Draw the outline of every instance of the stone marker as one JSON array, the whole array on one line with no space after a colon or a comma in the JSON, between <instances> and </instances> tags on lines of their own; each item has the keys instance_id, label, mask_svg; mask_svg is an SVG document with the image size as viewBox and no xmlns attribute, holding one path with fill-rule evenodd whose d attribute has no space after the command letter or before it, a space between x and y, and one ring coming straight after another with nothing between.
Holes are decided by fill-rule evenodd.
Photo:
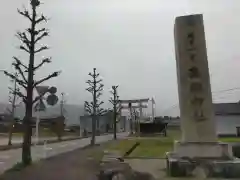
<instances>
[{"instance_id":1,"label":"stone marker","mask_svg":"<svg viewBox=\"0 0 240 180\"><path fill-rule=\"evenodd\" d=\"M182 138L182 142L217 142L217 137L215 128L215 124L213 111L211 90L209 74L205 39L203 21L202 15L192 15L188 16L177 17L175 21L174 33L177 69L178 86L179 100L181 120Z\"/></svg>"},{"instance_id":2,"label":"stone marker","mask_svg":"<svg viewBox=\"0 0 240 180\"><path fill-rule=\"evenodd\" d=\"M200 13L196 15L182 16L175 19L174 31L176 60L177 71L178 89L181 121L181 127L182 137L180 142L175 142L174 147L174 152L167 153L167 158L168 168L171 168L171 161L179 164L175 167L180 167L182 162L186 164L186 159L190 159L189 163L196 159L226 159L230 160L233 158L231 146L225 143L219 143L217 135L212 101L211 88L209 74L205 37L203 21L203 17Z\"/></svg>"}]
</instances>

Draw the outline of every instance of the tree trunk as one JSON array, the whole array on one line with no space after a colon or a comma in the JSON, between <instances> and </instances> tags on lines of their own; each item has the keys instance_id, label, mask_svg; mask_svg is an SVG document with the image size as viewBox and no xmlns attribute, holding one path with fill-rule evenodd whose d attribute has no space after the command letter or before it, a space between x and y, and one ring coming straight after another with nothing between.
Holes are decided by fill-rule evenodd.
<instances>
[{"instance_id":1,"label":"tree trunk","mask_svg":"<svg viewBox=\"0 0 240 180\"><path fill-rule=\"evenodd\" d=\"M27 166L28 164L29 166L32 162L31 153L31 142L32 130L31 126L32 112L32 106L26 105L26 109L25 118L23 120L24 132L22 148L22 163Z\"/></svg>"},{"instance_id":2,"label":"tree trunk","mask_svg":"<svg viewBox=\"0 0 240 180\"><path fill-rule=\"evenodd\" d=\"M36 17L36 2L32 1L32 8L33 12L32 15L31 34L30 50L30 54L29 61L28 70L27 91L27 96L25 104L26 109L25 114L25 116L23 122L24 130L24 134L22 148L22 162L25 166L30 165L32 161L31 154L31 143L32 129L31 125L32 121L32 114L33 100L33 96L34 70L35 47L35 36L34 31L35 33Z\"/></svg>"},{"instance_id":3,"label":"tree trunk","mask_svg":"<svg viewBox=\"0 0 240 180\"><path fill-rule=\"evenodd\" d=\"M91 142L91 146L94 146L95 144L96 129L96 117L94 114L92 117L92 135Z\"/></svg>"},{"instance_id":4,"label":"tree trunk","mask_svg":"<svg viewBox=\"0 0 240 180\"><path fill-rule=\"evenodd\" d=\"M114 140L118 139L117 138L117 124L116 119L117 117L116 106L114 103L114 118L113 116L114 120Z\"/></svg>"}]
</instances>

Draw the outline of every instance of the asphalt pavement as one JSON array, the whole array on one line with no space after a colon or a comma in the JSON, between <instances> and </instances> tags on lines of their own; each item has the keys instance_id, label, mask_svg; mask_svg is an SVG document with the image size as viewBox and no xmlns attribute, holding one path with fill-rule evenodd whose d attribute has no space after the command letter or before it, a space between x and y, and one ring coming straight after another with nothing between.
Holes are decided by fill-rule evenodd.
<instances>
[{"instance_id":1,"label":"asphalt pavement","mask_svg":"<svg viewBox=\"0 0 240 180\"><path fill-rule=\"evenodd\" d=\"M80 148L89 145L90 141L91 138L83 138L85 139L74 140L61 142L57 143L41 145L33 146L31 147L32 157L33 161L37 161L41 159L53 156ZM2 173L6 170L10 168L15 164L18 162L21 162L21 156L22 150L20 149L11 149L13 150L4 151L0 151L0 173ZM108 135L96 136L96 143L106 142L107 141L112 140L113 136L114 135L110 134ZM123 133L118 133L118 138L120 139L125 137L129 134L125 132Z\"/></svg>"}]
</instances>

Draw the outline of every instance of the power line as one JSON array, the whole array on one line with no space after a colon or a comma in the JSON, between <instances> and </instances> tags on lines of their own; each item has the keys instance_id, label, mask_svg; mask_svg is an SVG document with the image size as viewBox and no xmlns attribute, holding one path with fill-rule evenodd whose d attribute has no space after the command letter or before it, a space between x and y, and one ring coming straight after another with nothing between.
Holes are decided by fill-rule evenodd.
<instances>
[{"instance_id":1,"label":"power line","mask_svg":"<svg viewBox=\"0 0 240 180\"><path fill-rule=\"evenodd\" d=\"M240 87L234 87L236 88L224 89L226 90L213 91L212 94L214 93L218 93L230 91L236 90L240 90Z\"/></svg>"},{"instance_id":2,"label":"power line","mask_svg":"<svg viewBox=\"0 0 240 180\"><path fill-rule=\"evenodd\" d=\"M223 90L213 91L212 94L217 93L227 92L236 90L240 90L240 87L237 87L233 88L225 89ZM177 107L178 106L180 105L177 103L173 105L172 105L161 112L163 113L168 111L172 109ZM220 97L220 99L223 99L225 97Z\"/></svg>"}]
</instances>

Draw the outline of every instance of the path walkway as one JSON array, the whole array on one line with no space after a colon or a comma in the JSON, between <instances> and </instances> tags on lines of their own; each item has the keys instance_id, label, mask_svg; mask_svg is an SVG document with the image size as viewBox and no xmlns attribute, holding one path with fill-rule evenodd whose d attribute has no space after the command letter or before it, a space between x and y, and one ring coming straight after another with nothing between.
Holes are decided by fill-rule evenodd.
<instances>
[{"instance_id":1,"label":"path walkway","mask_svg":"<svg viewBox=\"0 0 240 180\"><path fill-rule=\"evenodd\" d=\"M54 156L59 154L77 149L85 146L89 144L90 142L90 138L85 138L83 139L68 141L61 142L47 145L47 146L40 145L36 146L32 146L31 153L32 151L32 157L33 161L36 161L43 158ZM4 151L0 151L0 173L1 173L7 169L11 168L16 163L21 161L21 149L11 149L13 150ZM108 141L112 139L113 135L111 134L109 135L97 136L96 139L96 143L99 143ZM127 133L119 133L118 136L119 138L123 138L127 136L129 134Z\"/></svg>"},{"instance_id":2,"label":"path walkway","mask_svg":"<svg viewBox=\"0 0 240 180\"><path fill-rule=\"evenodd\" d=\"M12 142L12 144L21 144L23 139L21 138L23 137L13 137ZM8 137L0 137L0 146L3 146L8 144ZM57 137L40 137L39 140L39 142L46 140L57 140ZM67 139L76 137L78 136L63 136L62 139ZM36 138L34 137L32 137L32 141L33 143L36 142Z\"/></svg>"}]
</instances>

